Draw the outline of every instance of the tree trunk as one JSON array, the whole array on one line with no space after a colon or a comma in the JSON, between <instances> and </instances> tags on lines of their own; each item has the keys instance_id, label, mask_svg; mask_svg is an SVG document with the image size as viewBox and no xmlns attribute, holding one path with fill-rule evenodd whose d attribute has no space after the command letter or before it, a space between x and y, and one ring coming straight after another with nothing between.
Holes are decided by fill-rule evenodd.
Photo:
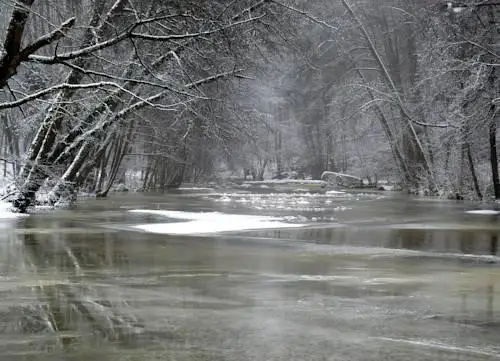
<instances>
[{"instance_id":1,"label":"tree trunk","mask_svg":"<svg viewBox=\"0 0 500 361\"><path fill-rule=\"evenodd\" d=\"M375 102L374 110L381 124L390 146L393 157L401 172L402 178L407 186L412 185L413 180L408 166L394 134L390 127L389 123L383 111L379 105ZM372 102L376 100L375 96L372 91L368 87L367 92L369 97ZM366 83L366 79L360 70L358 68L357 73L361 80Z\"/></svg>"},{"instance_id":2,"label":"tree trunk","mask_svg":"<svg viewBox=\"0 0 500 361\"><path fill-rule=\"evenodd\" d=\"M500 178L499 174L498 161L496 139L497 127L495 106L492 106L492 111L493 115L489 125L489 137L490 155L490 159L493 188L494 188L494 195L496 200L500 200Z\"/></svg>"},{"instance_id":3,"label":"tree trunk","mask_svg":"<svg viewBox=\"0 0 500 361\"><path fill-rule=\"evenodd\" d=\"M2 50L4 50L0 59L0 89L3 89L7 84L9 79L17 73L17 69L23 59L21 55L21 49L25 27L27 23L31 8L35 0L18 0L11 15L11 16Z\"/></svg>"},{"instance_id":4,"label":"tree trunk","mask_svg":"<svg viewBox=\"0 0 500 361\"><path fill-rule=\"evenodd\" d=\"M115 153L114 151L112 166L110 170L110 175L107 186L103 192L102 191L102 196L107 196L117 177L122 163L125 156L128 151L130 142L132 138L134 127L134 122L132 121L130 125L128 130L125 129L126 133L123 137L120 137L119 141L115 148Z\"/></svg>"},{"instance_id":5,"label":"tree trunk","mask_svg":"<svg viewBox=\"0 0 500 361\"><path fill-rule=\"evenodd\" d=\"M472 178L475 191L477 196L479 200L483 200L483 196L481 192L474 164L472 156L470 144L467 141L465 144L465 148L469 166L469 169L471 173ZM498 174L498 169L497 172Z\"/></svg>"},{"instance_id":6,"label":"tree trunk","mask_svg":"<svg viewBox=\"0 0 500 361\"><path fill-rule=\"evenodd\" d=\"M275 143L275 151L276 157L275 155L276 167L276 178L278 179L282 179L283 177L283 173L282 150L282 134L280 130L276 130L274 137Z\"/></svg>"},{"instance_id":7,"label":"tree trunk","mask_svg":"<svg viewBox=\"0 0 500 361\"><path fill-rule=\"evenodd\" d=\"M422 144L413 124L414 122L407 108L398 88L385 63L382 57L379 53L374 42L370 36L364 24L354 11L351 5L345 0L341 0L344 6L351 17L358 25L368 46L368 50L369 50L380 71L382 79L387 86L394 95L394 100L400 111L403 119L408 130L408 135L411 142L415 145L416 159L421 159L421 165L424 171L431 192L435 192L435 183L432 168L426 155Z\"/></svg>"},{"instance_id":8,"label":"tree trunk","mask_svg":"<svg viewBox=\"0 0 500 361\"><path fill-rule=\"evenodd\" d=\"M71 202L77 189L76 178L80 170L84 164L87 159L92 147L91 143L87 142L80 149L80 150L73 161L56 185L49 194L49 205L54 205L62 199L67 198Z\"/></svg>"},{"instance_id":9,"label":"tree trunk","mask_svg":"<svg viewBox=\"0 0 500 361\"><path fill-rule=\"evenodd\" d=\"M23 183L16 197L13 202L13 206L21 212L26 212L28 207L35 201L36 194L49 174L49 170L53 163L48 160L49 154L53 148L56 142L56 138L66 114L66 105L76 92L76 89L63 89L54 98L53 102L39 128L29 150L26 163L21 173L20 177ZM83 47L91 45L95 36L102 32L109 22L101 20L105 7L106 1L100 0L95 2L92 11L92 17L88 27L83 36L81 44ZM73 68L66 78L65 82L69 84L79 84L83 79L85 74ZM90 62L90 58L86 57L82 57L75 60L75 65L80 68L86 68ZM113 13L108 13L107 17L113 16ZM122 0L121 4L122 6L126 3ZM119 10L118 7L113 10Z\"/></svg>"}]
</instances>

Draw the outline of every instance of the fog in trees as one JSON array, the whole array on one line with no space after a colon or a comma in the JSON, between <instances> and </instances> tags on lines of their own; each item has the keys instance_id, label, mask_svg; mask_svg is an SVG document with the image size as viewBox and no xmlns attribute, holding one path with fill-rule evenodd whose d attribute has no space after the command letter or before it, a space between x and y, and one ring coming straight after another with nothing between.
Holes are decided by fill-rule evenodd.
<instances>
[{"instance_id":1,"label":"fog in trees","mask_svg":"<svg viewBox=\"0 0 500 361\"><path fill-rule=\"evenodd\" d=\"M0 27L3 45L0 57L0 145L3 178L12 181L3 193L17 210L24 213L41 198L51 205L71 203L79 191L104 197L119 184L145 191L175 188L183 184L295 177L319 179L325 171L346 173L363 179L372 186L387 180L410 192L482 199L500 199L500 184L497 153L499 31L500 6L497 2L464 0L460 2L385 0L317 0L171 1L87 0L83 1L1 0Z\"/></svg>"}]
</instances>

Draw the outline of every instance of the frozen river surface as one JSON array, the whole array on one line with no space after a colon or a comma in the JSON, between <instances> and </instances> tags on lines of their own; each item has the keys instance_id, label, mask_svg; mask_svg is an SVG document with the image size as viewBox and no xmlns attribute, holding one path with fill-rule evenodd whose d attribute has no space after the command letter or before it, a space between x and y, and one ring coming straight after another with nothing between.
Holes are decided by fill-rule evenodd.
<instances>
[{"instance_id":1,"label":"frozen river surface","mask_svg":"<svg viewBox=\"0 0 500 361\"><path fill-rule=\"evenodd\" d=\"M474 205L390 196L379 193L334 193L330 194L216 191L187 189L171 194L115 196L107 200L85 200L77 210L39 213L20 219L0 219L0 352L2 360L226 360L230 361L265 360L500 360L500 263L499 250L500 220L496 214L467 213Z\"/></svg>"}]
</instances>

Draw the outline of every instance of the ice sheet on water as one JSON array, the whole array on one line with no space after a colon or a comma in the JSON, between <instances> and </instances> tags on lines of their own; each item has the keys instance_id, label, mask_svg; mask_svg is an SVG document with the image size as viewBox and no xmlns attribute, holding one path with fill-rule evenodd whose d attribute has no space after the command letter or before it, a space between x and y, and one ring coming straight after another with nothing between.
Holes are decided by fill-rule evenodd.
<instances>
[{"instance_id":1,"label":"ice sheet on water","mask_svg":"<svg viewBox=\"0 0 500 361\"><path fill-rule=\"evenodd\" d=\"M208 212L204 213L162 210L131 210L128 212L150 214L162 216L169 218L179 219L179 222L148 224L137 225L132 227L141 230L153 233L182 235L199 234L226 232L247 230L264 229L289 228L303 227L306 224L289 223L285 223L283 218L263 216L228 214L216 212Z\"/></svg>"}]
</instances>

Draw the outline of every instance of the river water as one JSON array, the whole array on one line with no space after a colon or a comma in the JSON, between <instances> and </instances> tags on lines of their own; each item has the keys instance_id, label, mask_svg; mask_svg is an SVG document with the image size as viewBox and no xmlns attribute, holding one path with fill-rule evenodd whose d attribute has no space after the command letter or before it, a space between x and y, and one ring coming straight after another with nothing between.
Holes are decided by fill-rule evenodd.
<instances>
[{"instance_id":1,"label":"river water","mask_svg":"<svg viewBox=\"0 0 500 361\"><path fill-rule=\"evenodd\" d=\"M475 205L458 202L417 199L380 193L326 194L216 191L198 189L166 194L138 195L115 195L108 199L83 200L76 210L41 212L15 220L0 220L0 360L232 360L500 360L500 254L498 242L500 219L494 216L466 214ZM136 209L200 212L218 211L223 213L280 217L285 222L304 227L274 229L179 235L143 232L134 225L176 221L157 214L129 212Z\"/></svg>"}]
</instances>

